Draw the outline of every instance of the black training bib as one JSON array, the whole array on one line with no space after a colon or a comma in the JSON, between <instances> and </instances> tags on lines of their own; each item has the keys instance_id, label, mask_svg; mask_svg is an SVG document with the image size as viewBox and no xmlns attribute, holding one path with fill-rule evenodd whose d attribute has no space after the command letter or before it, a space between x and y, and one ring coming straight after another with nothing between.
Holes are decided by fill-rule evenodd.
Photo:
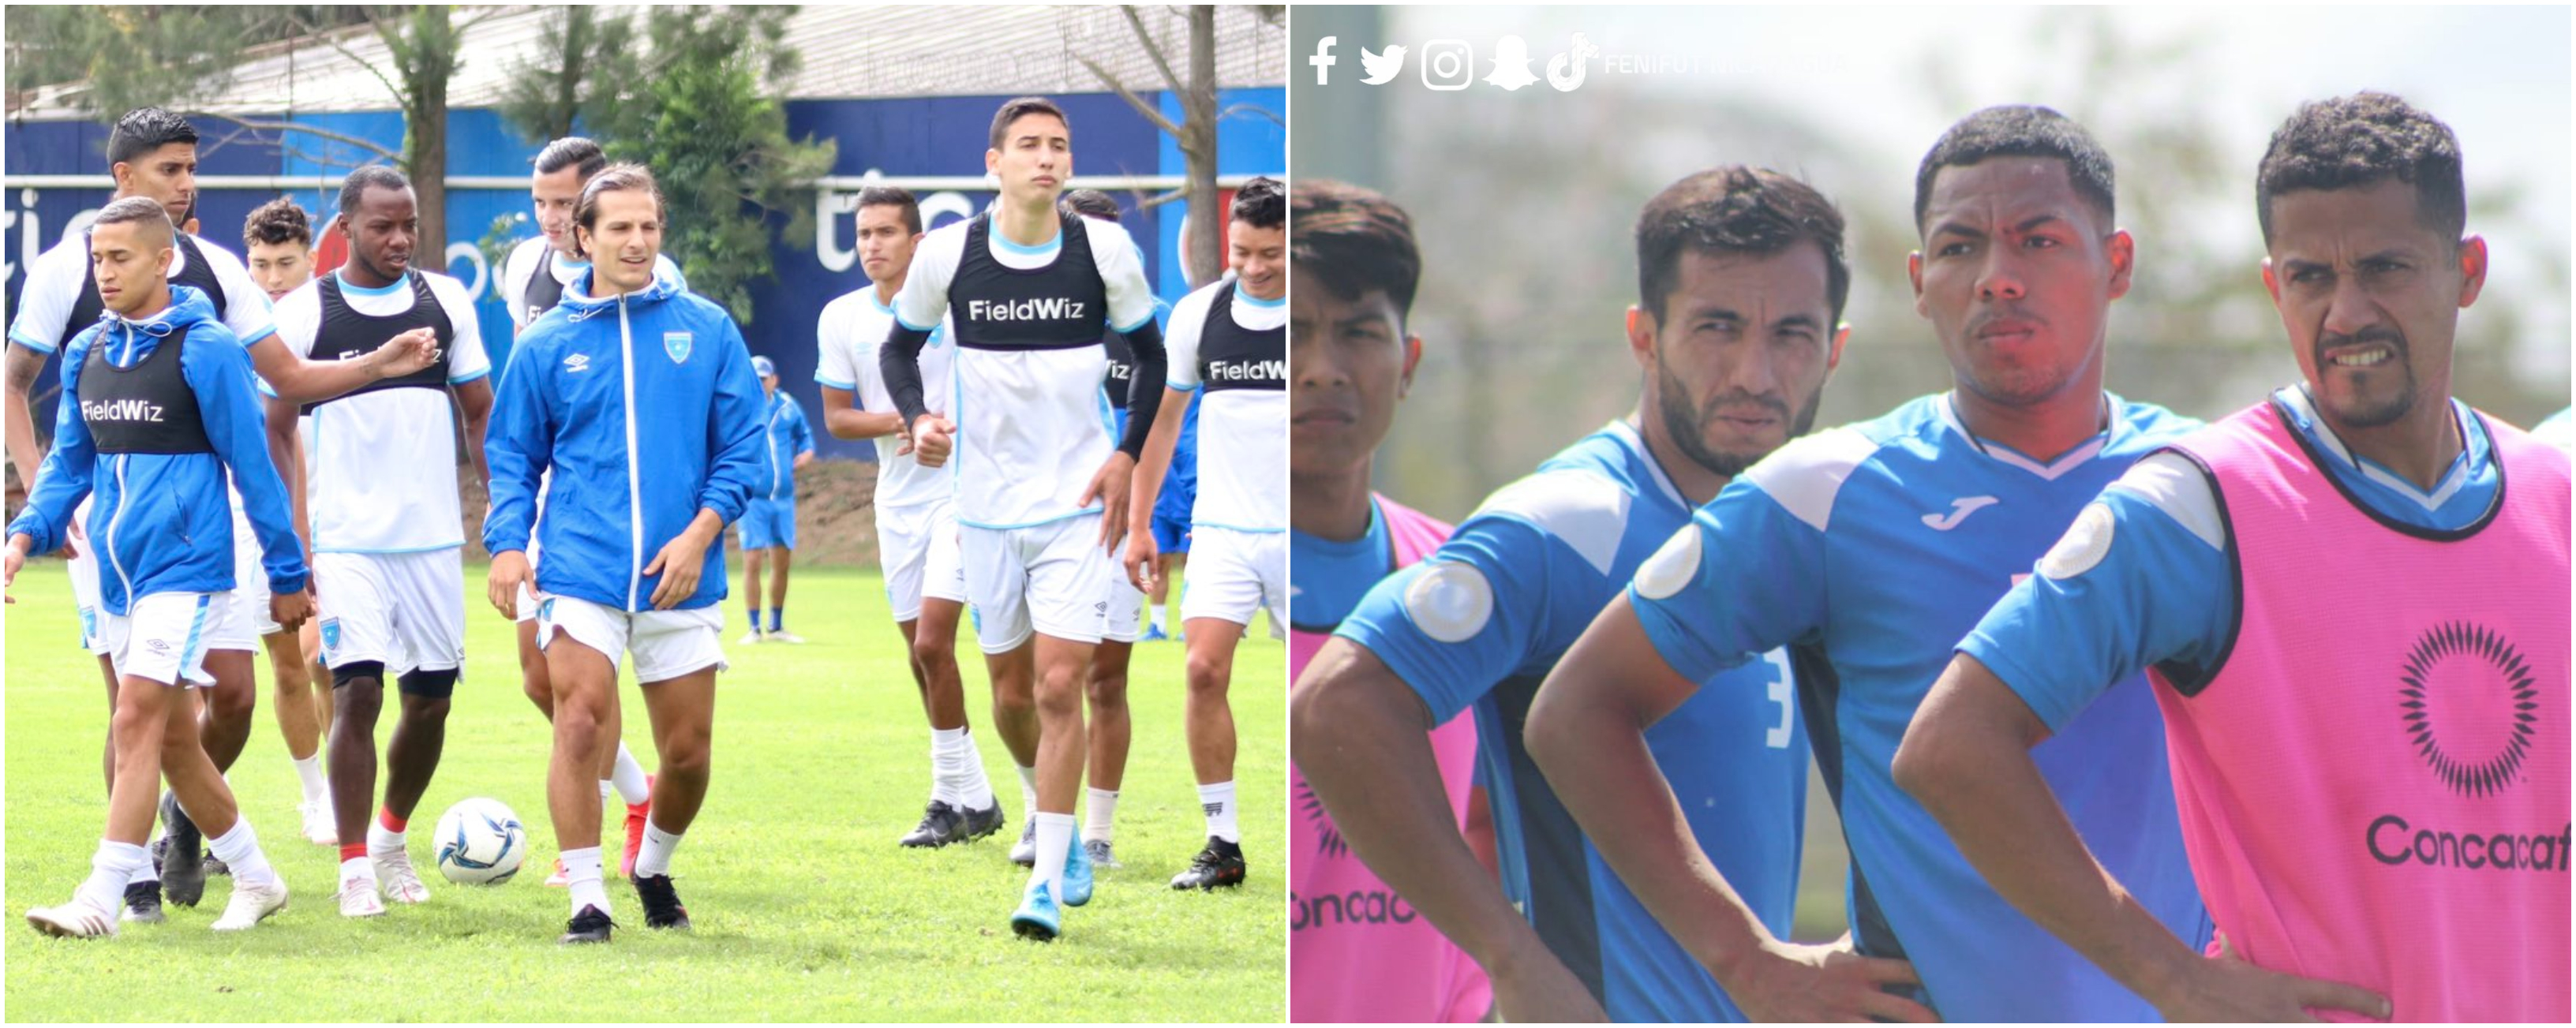
<instances>
[{"instance_id":1,"label":"black training bib","mask_svg":"<svg viewBox=\"0 0 2576 1028\"><path fill-rule=\"evenodd\" d=\"M1078 216L1061 215L1060 248L1054 260L1044 267L1022 270L1003 266L990 255L990 213L977 215L969 226L960 263L949 291L950 311L956 325L959 347L986 350L1056 350L1101 345L1107 316L1106 290L1091 249L1087 232Z\"/></svg>"},{"instance_id":2,"label":"black training bib","mask_svg":"<svg viewBox=\"0 0 2576 1028\"><path fill-rule=\"evenodd\" d=\"M1200 378L1206 392L1242 389L1282 391L1286 389L1285 326L1256 331L1241 327L1231 315L1238 284L1230 281L1213 297L1201 335L1198 352Z\"/></svg>"},{"instance_id":3,"label":"black training bib","mask_svg":"<svg viewBox=\"0 0 2576 1028\"><path fill-rule=\"evenodd\" d=\"M326 275L319 284L322 317L309 358L317 361L358 359L372 353L397 335L418 327L431 327L439 343L439 355L431 365L410 374L376 382L331 399L303 405L302 412L309 415L320 405L349 397L392 388L423 388L446 390L453 356L454 325L420 271L406 271L405 280L415 297L411 308L397 315L379 316L363 313L347 304L338 274Z\"/></svg>"},{"instance_id":4,"label":"black training bib","mask_svg":"<svg viewBox=\"0 0 2576 1028\"><path fill-rule=\"evenodd\" d=\"M541 256L522 297L526 313L525 322L531 324L546 312L560 303L563 293L562 283L555 277L553 270L556 254L551 244L541 248Z\"/></svg>"},{"instance_id":5,"label":"black training bib","mask_svg":"<svg viewBox=\"0 0 2576 1028\"><path fill-rule=\"evenodd\" d=\"M1101 341L1107 355L1107 372L1104 379L1104 388L1112 408L1123 411L1128 408L1130 391L1135 365L1132 351L1123 334L1112 331L1104 331Z\"/></svg>"},{"instance_id":6,"label":"black training bib","mask_svg":"<svg viewBox=\"0 0 2576 1028\"><path fill-rule=\"evenodd\" d=\"M132 368L117 368L107 359L112 331L92 344L82 368L77 397L82 416L99 454L183 454L212 452L195 395L182 374L182 351L188 339L189 326L179 326L170 336L160 339L153 352Z\"/></svg>"}]
</instances>

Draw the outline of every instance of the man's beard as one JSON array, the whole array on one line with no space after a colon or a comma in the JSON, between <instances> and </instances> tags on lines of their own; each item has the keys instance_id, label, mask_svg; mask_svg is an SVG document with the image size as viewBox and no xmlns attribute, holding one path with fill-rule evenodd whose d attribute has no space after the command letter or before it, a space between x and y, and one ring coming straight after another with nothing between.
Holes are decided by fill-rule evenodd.
<instances>
[{"instance_id":1,"label":"man's beard","mask_svg":"<svg viewBox=\"0 0 2576 1028\"><path fill-rule=\"evenodd\" d=\"M1767 455L1769 451L1754 453L1727 453L1711 447L1706 440L1704 408L1694 402L1685 385L1665 367L1659 352L1654 373L1661 415L1666 433L1687 458L1712 473L1732 479ZM1795 413L1776 397L1739 393L1713 399L1706 410L1748 401L1770 408L1790 428L1785 439L1794 439L1808 433L1817 414L1824 382L1820 381Z\"/></svg>"}]
</instances>

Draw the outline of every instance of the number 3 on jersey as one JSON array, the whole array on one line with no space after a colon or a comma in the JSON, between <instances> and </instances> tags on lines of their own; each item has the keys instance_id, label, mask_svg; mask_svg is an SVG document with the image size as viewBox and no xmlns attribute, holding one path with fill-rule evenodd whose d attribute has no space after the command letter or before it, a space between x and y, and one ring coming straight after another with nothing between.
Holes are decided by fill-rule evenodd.
<instances>
[{"instance_id":1,"label":"number 3 on jersey","mask_svg":"<svg viewBox=\"0 0 2576 1028\"><path fill-rule=\"evenodd\" d=\"M1792 739L1796 709L1791 667L1786 650L1776 649L1763 654L1762 660L1769 670L1767 685L1769 699L1780 706L1779 722L1765 731L1765 746L1774 749L1786 749Z\"/></svg>"}]
</instances>

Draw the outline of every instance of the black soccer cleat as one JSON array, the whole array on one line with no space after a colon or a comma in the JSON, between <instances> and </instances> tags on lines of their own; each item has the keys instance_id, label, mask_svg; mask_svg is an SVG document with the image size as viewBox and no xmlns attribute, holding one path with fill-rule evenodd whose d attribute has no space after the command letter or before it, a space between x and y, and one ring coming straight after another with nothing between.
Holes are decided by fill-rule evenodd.
<instances>
[{"instance_id":1,"label":"black soccer cleat","mask_svg":"<svg viewBox=\"0 0 2576 1028\"><path fill-rule=\"evenodd\" d=\"M202 850L202 835L177 802L174 794L165 792L160 809L168 845L162 865L161 876L164 895L168 904L194 908L203 896L207 871Z\"/></svg>"},{"instance_id":2,"label":"black soccer cleat","mask_svg":"<svg viewBox=\"0 0 2576 1028\"><path fill-rule=\"evenodd\" d=\"M1240 886L1247 876L1247 867L1239 844L1210 836L1206 846L1193 858L1189 869L1171 879L1171 888L1178 890L1198 889L1203 890Z\"/></svg>"},{"instance_id":3,"label":"black soccer cleat","mask_svg":"<svg viewBox=\"0 0 2576 1028\"><path fill-rule=\"evenodd\" d=\"M558 939L559 944L577 944L606 943L610 941L614 923L610 916L595 906L587 905L569 921L567 932Z\"/></svg>"},{"instance_id":4,"label":"black soccer cleat","mask_svg":"<svg viewBox=\"0 0 2576 1028\"><path fill-rule=\"evenodd\" d=\"M900 845L909 848L938 848L959 840L963 821L958 811L945 801L933 800L927 806L920 822L915 828L901 838Z\"/></svg>"},{"instance_id":5,"label":"black soccer cleat","mask_svg":"<svg viewBox=\"0 0 2576 1028\"><path fill-rule=\"evenodd\" d=\"M121 920L130 923L158 924L166 921L159 884L155 882L136 882L129 884L124 893L124 908L120 916Z\"/></svg>"},{"instance_id":6,"label":"black soccer cleat","mask_svg":"<svg viewBox=\"0 0 2576 1028\"><path fill-rule=\"evenodd\" d=\"M634 885L645 912L645 924L648 929L690 929L691 925L686 909L678 900L671 878L667 875L639 876L634 879Z\"/></svg>"},{"instance_id":7,"label":"black soccer cleat","mask_svg":"<svg viewBox=\"0 0 2576 1028\"><path fill-rule=\"evenodd\" d=\"M991 806L982 810L966 810L960 813L960 821L956 841L973 841L992 836L1004 827L1005 819L1002 805L997 796Z\"/></svg>"}]
</instances>

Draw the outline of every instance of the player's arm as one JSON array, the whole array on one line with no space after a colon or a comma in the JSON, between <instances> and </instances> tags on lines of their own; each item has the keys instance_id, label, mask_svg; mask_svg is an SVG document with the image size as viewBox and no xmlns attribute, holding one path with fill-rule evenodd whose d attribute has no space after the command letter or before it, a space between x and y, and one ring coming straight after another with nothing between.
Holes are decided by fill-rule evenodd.
<instances>
[{"instance_id":1,"label":"player's arm","mask_svg":"<svg viewBox=\"0 0 2576 1028\"><path fill-rule=\"evenodd\" d=\"M19 475L23 487L31 491L46 453L36 440L30 396L49 358L62 343L73 307L83 289L90 256L85 245L49 249L27 265L24 281L13 305L15 309L8 333L5 378L5 433L9 458ZM61 403L77 408L68 392Z\"/></svg>"},{"instance_id":2,"label":"player's arm","mask_svg":"<svg viewBox=\"0 0 2576 1028\"><path fill-rule=\"evenodd\" d=\"M824 384L819 388L826 417L826 429L833 437L846 440L868 439L899 434L902 427L901 415L891 410L881 411L862 409L856 406L856 393L851 389Z\"/></svg>"},{"instance_id":3,"label":"player's arm","mask_svg":"<svg viewBox=\"0 0 2576 1028\"><path fill-rule=\"evenodd\" d=\"M2225 537L2204 478L2169 454L2144 460L2080 515L2063 539L1979 622L1918 709L1893 762L1894 779L1945 827L1962 853L1998 893L2174 1020L2305 1020L2304 1006L2387 1017L2385 1001L2360 989L2266 972L2237 960L2206 958L2177 936L2106 871L2081 839L2029 752L2115 683L2148 664L2196 668L2220 656L2234 611Z\"/></svg>"},{"instance_id":4,"label":"player's arm","mask_svg":"<svg viewBox=\"0 0 2576 1028\"><path fill-rule=\"evenodd\" d=\"M506 617L515 617L518 588L534 584L526 554L536 515L535 505L542 474L551 464L552 429L544 399L550 392L551 359L542 355L545 337L541 332L523 336L513 348L499 386L483 449L489 477L489 502L481 540L493 559L487 580L487 599Z\"/></svg>"},{"instance_id":5,"label":"player's arm","mask_svg":"<svg viewBox=\"0 0 2576 1028\"><path fill-rule=\"evenodd\" d=\"M792 423L791 429L794 455L790 470L804 468L815 459L816 443L810 424L803 413L800 405L791 402L790 410Z\"/></svg>"},{"instance_id":6,"label":"player's arm","mask_svg":"<svg viewBox=\"0 0 2576 1028\"><path fill-rule=\"evenodd\" d=\"M299 429L300 405L263 393L269 453L289 497L295 533L304 542L309 566L311 533L307 502L302 441Z\"/></svg>"},{"instance_id":7,"label":"player's arm","mask_svg":"<svg viewBox=\"0 0 2576 1028\"><path fill-rule=\"evenodd\" d=\"M857 328L828 304L817 323L818 362L814 379L819 388L825 419L824 430L835 438L847 440L870 439L899 434L904 424L884 388L881 370L873 359L861 363L862 352L873 358L875 352L853 345Z\"/></svg>"},{"instance_id":8,"label":"player's arm","mask_svg":"<svg viewBox=\"0 0 2576 1028\"><path fill-rule=\"evenodd\" d=\"M12 340L6 347L5 380L7 409L5 430L8 455L22 484L31 491L44 453L37 445L31 411L32 388L48 360L48 354Z\"/></svg>"},{"instance_id":9,"label":"player's arm","mask_svg":"<svg viewBox=\"0 0 2576 1028\"><path fill-rule=\"evenodd\" d=\"M1194 389L1167 387L1153 425L1144 442L1143 455L1132 477L1132 497L1128 509L1128 544L1124 562L1129 579L1138 589L1150 592L1158 554L1150 524Z\"/></svg>"},{"instance_id":10,"label":"player's arm","mask_svg":"<svg viewBox=\"0 0 2576 1028\"><path fill-rule=\"evenodd\" d=\"M457 407L465 437L467 457L476 478L484 482L488 493L490 479L484 444L494 399L489 378L492 369L483 343L478 312L470 296L452 279L433 279L433 293L449 317L454 338L449 363L449 388Z\"/></svg>"},{"instance_id":11,"label":"player's arm","mask_svg":"<svg viewBox=\"0 0 2576 1028\"><path fill-rule=\"evenodd\" d=\"M938 467L947 459L954 424L927 411L918 356L949 309L948 287L959 257L954 251L962 242L955 232L929 236L915 252L904 283L891 306L895 316L888 338L878 348L879 371L891 405L900 417L898 430L906 442L903 450L925 466Z\"/></svg>"},{"instance_id":12,"label":"player's arm","mask_svg":"<svg viewBox=\"0 0 2576 1028\"><path fill-rule=\"evenodd\" d=\"M439 348L433 331L424 326L403 332L367 356L349 361L328 360L316 361L292 353L272 331L248 348L260 379L266 380L281 397L300 402L316 402L336 397L374 382L415 372L434 362Z\"/></svg>"},{"instance_id":13,"label":"player's arm","mask_svg":"<svg viewBox=\"0 0 2576 1028\"><path fill-rule=\"evenodd\" d=\"M91 490L96 448L76 400L80 367L88 352L85 344L77 342L66 351L71 358L64 361L60 379L64 400L58 405L53 447L42 459L28 485L27 502L8 526L11 545L23 554L49 553L62 546L71 528L74 512ZM21 418L27 418L23 405L17 409Z\"/></svg>"},{"instance_id":14,"label":"player's arm","mask_svg":"<svg viewBox=\"0 0 2576 1028\"><path fill-rule=\"evenodd\" d=\"M290 628L301 622L304 610L300 598L309 578L302 545L295 533L292 506L272 457L266 408L255 386L247 354L228 340L208 340L183 347L181 368L200 409L208 441L229 472L243 502L244 511L261 546L270 591L277 600L294 600L275 609L297 615L275 619Z\"/></svg>"},{"instance_id":15,"label":"player's arm","mask_svg":"<svg viewBox=\"0 0 2576 1028\"><path fill-rule=\"evenodd\" d=\"M485 446L495 397L487 375L452 387L456 403L461 414L469 461L476 479L485 483L487 495L491 478Z\"/></svg>"},{"instance_id":16,"label":"player's arm","mask_svg":"<svg viewBox=\"0 0 2576 1028\"><path fill-rule=\"evenodd\" d=\"M724 526L740 518L760 476L767 429L764 414L766 402L758 377L752 371L748 351L730 317L723 317L718 349L726 361L718 374L708 425L709 473L696 498L698 508L688 526L661 549L644 569L644 575L661 577L650 598L656 609L671 609L695 594L709 548L720 544Z\"/></svg>"}]
</instances>

